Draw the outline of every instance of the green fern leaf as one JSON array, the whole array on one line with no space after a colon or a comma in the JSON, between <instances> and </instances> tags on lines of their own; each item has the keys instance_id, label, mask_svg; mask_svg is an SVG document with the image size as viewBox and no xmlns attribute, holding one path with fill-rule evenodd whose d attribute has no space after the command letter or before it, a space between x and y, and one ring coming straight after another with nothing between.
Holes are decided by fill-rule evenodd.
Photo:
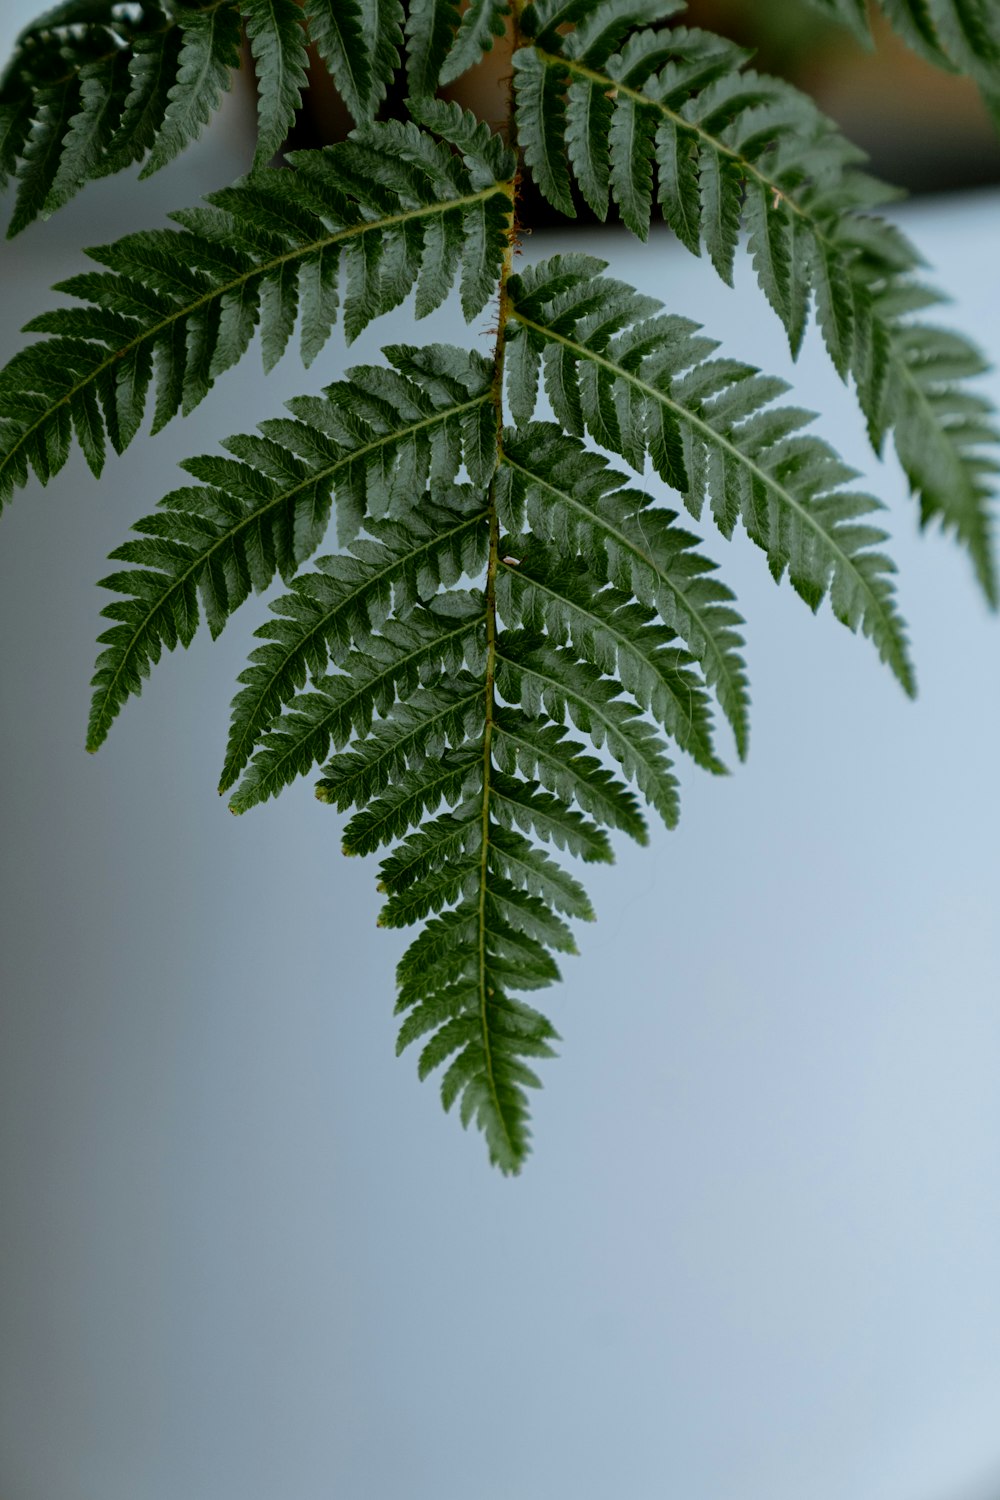
<instances>
[{"instance_id":1,"label":"green fern leaf","mask_svg":"<svg viewBox=\"0 0 1000 1500\"><path fill-rule=\"evenodd\" d=\"M343 668L353 642L364 642L377 623L388 617L391 603L403 619L422 597L430 598L440 585L454 583L463 573L474 574L480 570L485 536L481 509L463 513L442 510L413 513L404 531L392 523L368 525L378 542L353 542L350 554L320 560L316 571L297 578L292 594L276 600L272 607L279 618L259 628L256 634L268 643L252 652L251 665L239 678L246 685L233 701L233 720L219 791L225 791L236 781L268 727L305 681L306 675L321 676L331 660Z\"/></svg>"},{"instance_id":2,"label":"green fern leaf","mask_svg":"<svg viewBox=\"0 0 1000 1500\"><path fill-rule=\"evenodd\" d=\"M259 173L210 197L211 207L176 214L181 229L141 232L89 253L111 272L73 277L59 288L86 300L88 307L58 310L27 326L51 337L18 353L0 375L0 501L26 482L30 465L44 482L66 461L67 412L82 421L97 399L112 444L119 452L135 432L141 401L156 379L155 431L181 408L187 413L202 400L217 376L241 357L260 318L265 363L274 364L290 336L303 279L310 310L321 304L324 321L304 328L304 345L314 355L336 310L337 262L347 260L343 319L349 338L397 304L417 280L425 312L445 295L458 267L432 258L434 282L423 282L419 248L429 227L447 220L469 229L461 274L466 315L474 317L492 293L506 241L510 210L509 188L500 182L474 189L462 163L445 147L414 127L374 126L336 147L294 155L294 171ZM95 440L89 459L97 473L103 460L104 444ZM116 417L123 387L129 392L127 423ZM109 311L120 320L110 327Z\"/></svg>"},{"instance_id":3,"label":"green fern leaf","mask_svg":"<svg viewBox=\"0 0 1000 1500\"><path fill-rule=\"evenodd\" d=\"M591 862L611 859L606 826L646 841L646 825L627 780L672 824L677 817L677 787L663 744L643 709L714 770L707 699L690 657L649 610L536 539L512 535L497 542L494 626L489 626L485 595L455 586L486 562L486 491L496 491L500 472L495 445L492 472L435 507L428 494L387 523L364 513L364 532L345 553L296 581L255 656L234 710L234 732L257 747L230 804L239 813L274 794L333 751L317 787L318 798L352 814L343 833L344 852L363 855L397 843L382 863L383 927L426 923L399 968L400 1048L425 1037L418 1071L424 1076L445 1064L441 1097L484 1131L492 1158L507 1171L519 1170L528 1147L526 1089L538 1083L523 1059L548 1054L551 1026L511 994L547 985L560 976L553 954L576 951L565 917L593 918L584 890L537 845L550 842ZM372 413L385 389L374 367L352 372L350 400L323 404L327 433L351 411ZM389 351L402 378L455 368L460 351ZM566 735L569 720L615 762L614 770ZM316 428L321 409L296 402L300 423ZM535 509L528 491L503 503L513 512ZM672 551L686 553L692 538L677 536ZM683 592L683 567L665 566ZM538 446L531 432L509 445ZM599 492L620 492L616 475Z\"/></svg>"},{"instance_id":4,"label":"green fern leaf","mask_svg":"<svg viewBox=\"0 0 1000 1500\"><path fill-rule=\"evenodd\" d=\"M513 532L528 524L537 536L553 543L567 555L584 554L592 571L655 610L698 662L731 725L741 759L747 753L749 697L745 666L742 657L741 617L732 606L732 591L712 576L717 566L697 551L698 539L677 525L676 513L655 506L647 494L622 488L623 477L608 468L607 462L552 424L533 423L519 431L504 433L500 502L506 523Z\"/></svg>"},{"instance_id":5,"label":"green fern leaf","mask_svg":"<svg viewBox=\"0 0 1000 1500\"><path fill-rule=\"evenodd\" d=\"M433 95L441 79L442 68L451 49L460 21L459 12L454 0L410 0L405 30L407 54L407 78L410 94L415 98Z\"/></svg>"},{"instance_id":6,"label":"green fern leaf","mask_svg":"<svg viewBox=\"0 0 1000 1500\"><path fill-rule=\"evenodd\" d=\"M242 0L242 8L259 81L258 115L259 127L255 166L264 166L281 147L294 121L306 82L307 55L305 34L302 24L302 11L296 0Z\"/></svg>"},{"instance_id":7,"label":"green fern leaf","mask_svg":"<svg viewBox=\"0 0 1000 1500\"><path fill-rule=\"evenodd\" d=\"M508 0L470 0L462 14L458 32L439 72L438 81L441 86L451 83L467 70L477 64L485 53L493 49L494 39L503 37L505 32L505 18L509 12Z\"/></svg>"},{"instance_id":8,"label":"green fern leaf","mask_svg":"<svg viewBox=\"0 0 1000 1500\"><path fill-rule=\"evenodd\" d=\"M168 102L162 127L141 176L147 177L173 159L192 140L196 138L217 107L224 92L228 89L230 73L239 63L240 26L239 15L231 6L219 5L207 10L178 10L177 19L181 34L176 80L168 91Z\"/></svg>"},{"instance_id":9,"label":"green fern leaf","mask_svg":"<svg viewBox=\"0 0 1000 1500\"><path fill-rule=\"evenodd\" d=\"M860 156L795 89L747 70L748 53L721 38L672 24L682 0L411 0L285 0L68 1L25 32L0 87L0 179L17 178L14 229L58 206L87 181L135 161L155 171L200 130L228 83L243 17L258 71L260 133L255 171L159 231L135 234L90 253L98 266L61 286L78 300L28 324L41 337L0 372L0 493L59 471L75 442L94 473L133 440L152 405L154 430L195 405L258 335L266 370L282 358L298 324L306 363L319 355L338 317L348 340L412 295L418 318L433 312L455 286L467 320L500 297L493 358L446 345L394 345L215 453L186 460L190 483L168 495L114 554L87 744L94 749L165 650L190 643L203 621L215 636L248 597L282 579L235 695L220 786L240 814L311 773L319 800L342 814L344 853L380 856L381 927L420 926L397 968L398 1051L419 1043L418 1076L440 1071L442 1104L483 1131L492 1161L516 1173L529 1151L528 1098L557 1033L523 997L560 979L562 955L577 952L571 922L595 917L585 890L556 854L610 863L613 831L646 843L650 807L671 828L680 814L675 757L718 775L713 698L746 755L749 699L736 601L677 512L629 484L586 438L643 474L648 463L696 519L708 508L725 539L740 525L813 611L827 598L836 617L871 639L908 691L913 682L874 500L786 397L785 383L721 352L695 323L610 277L589 255L557 255L513 276L519 159L499 133L434 93L488 52L514 9L516 117L509 131L543 194L572 215L575 188L602 219L614 203L633 234L647 237L655 198L676 235L729 282L742 230L761 286L798 352L811 306L836 369L855 383L874 448L891 432L926 523L937 519L961 538L993 596L989 507L997 438L989 403L972 388L982 363L968 342L922 321L939 299L921 283L916 251L874 212L888 194L859 169ZM978 0L882 0L941 60L991 85L1000 35ZM306 80L307 38L325 61L358 125L345 143L291 156L287 172L261 167L283 144ZM409 120L376 121L405 51ZM863 34L864 9L852 0L816 0ZM336 519L337 551L303 570ZM533 420L542 387L556 421Z\"/></svg>"},{"instance_id":10,"label":"green fern leaf","mask_svg":"<svg viewBox=\"0 0 1000 1500\"><path fill-rule=\"evenodd\" d=\"M493 417L488 365L477 356L433 345L423 350L390 349L405 374L358 366L320 398L302 398L289 404L300 419L264 422L260 436L231 437L225 445L232 457L190 459L183 465L204 487L188 486L165 497L158 512L135 525L141 539L125 543L111 557L137 564L137 571L113 573L104 585L127 597L106 607L105 615L120 622L100 638L107 647L98 663L87 748L97 749L128 696L136 693L163 650L189 644L199 621L199 598L213 636L252 591L268 587L277 571L288 579L321 542L335 494L341 538L350 541L364 520L370 531L385 514L408 518L405 533L391 523L382 527L379 542L355 543L356 558L331 558L276 605L281 621L258 632L272 643L257 650L236 701L222 788L230 786L246 764L261 734L310 673L324 672L330 656L339 661L357 635L359 621L405 609L475 567L482 555L482 511L431 510L414 517L411 507L430 478L439 488L455 478L463 462L473 471L476 460L466 442L480 410Z\"/></svg>"},{"instance_id":11,"label":"green fern leaf","mask_svg":"<svg viewBox=\"0 0 1000 1500\"><path fill-rule=\"evenodd\" d=\"M403 39L404 12L398 0L306 0L305 7L311 39L329 70L356 124L370 123L399 64L399 52Z\"/></svg>"},{"instance_id":12,"label":"green fern leaf","mask_svg":"<svg viewBox=\"0 0 1000 1500\"><path fill-rule=\"evenodd\" d=\"M807 320L810 285L823 338L841 376L852 375L875 443L886 426L898 425L897 450L924 516L938 519L967 545L980 583L991 603L999 599L980 444L993 441L987 409L975 440L948 418L970 398L963 382L980 367L970 345L962 369L950 378L946 401L927 402L911 355L909 335L889 309L908 288L918 257L902 236L868 214L890 194L858 169L859 155L803 95L785 84L745 70L748 53L723 39L688 28L633 31L617 53L589 49L589 20L564 35L545 27L514 61L519 82L518 115L528 163L540 189L561 211L572 212L569 167L598 213L604 213L606 182L632 232L645 239L652 203L645 165L655 157L658 201L674 233L695 254L705 245L722 279L731 282L734 252L742 219L761 286L784 323L793 353L798 352ZM948 35L978 38L988 56L993 45L992 23L974 15L971 7L960 22L952 13ZM611 101L612 116L606 131L583 134L585 100ZM897 393L893 402L883 401L885 382ZM953 0L934 0L944 14Z\"/></svg>"},{"instance_id":13,"label":"green fern leaf","mask_svg":"<svg viewBox=\"0 0 1000 1500\"><path fill-rule=\"evenodd\" d=\"M792 584L814 610L829 591L835 615L851 628L864 630L909 693L914 688L903 629L892 600L891 563L874 548L886 538L862 518L879 508L877 500L839 488L854 475L819 438L798 434L808 416L795 410L767 407L786 388L783 382L764 379L752 366L708 358L715 346L683 318L644 319L648 303L623 284L600 278L597 296L602 312L577 317L581 288L589 293L601 263L577 256L557 257L510 280L510 304L513 320L544 345L548 394L558 417L570 431L587 431L630 458L629 441L607 421L607 412L625 411L628 433L653 432L643 441L660 475L680 489L689 508L697 516L706 497L725 536L741 518L751 538L766 552L775 579L788 571ZM675 441L664 442L645 414L659 417L680 440L683 458L677 463ZM620 334L607 335L612 310L619 325L638 315ZM563 284L574 275L577 286L550 296L550 286ZM567 364L576 383L574 400L566 399Z\"/></svg>"}]
</instances>

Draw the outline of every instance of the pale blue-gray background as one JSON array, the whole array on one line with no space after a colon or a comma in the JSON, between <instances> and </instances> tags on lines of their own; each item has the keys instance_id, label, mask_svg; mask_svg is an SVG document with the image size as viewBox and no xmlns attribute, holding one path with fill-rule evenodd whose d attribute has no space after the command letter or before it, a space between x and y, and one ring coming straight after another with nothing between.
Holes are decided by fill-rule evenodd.
<instances>
[{"instance_id":1,"label":"pale blue-gray background","mask_svg":"<svg viewBox=\"0 0 1000 1500\"><path fill-rule=\"evenodd\" d=\"M0 1493L4 1500L607 1500L986 1500L1000 1492L1000 800L997 793L1000 638L953 547L916 532L897 465L872 462L854 409L813 338L796 373L799 400L827 412L822 426L888 502L922 695L909 705L868 645L770 583L761 554L707 535L747 613L754 710L751 762L721 782L685 766L682 826L588 877L600 913L546 1004L565 1040L535 1107L537 1151L522 1179L505 1182L393 1050L392 965L404 939L375 931L374 863L340 859L337 815L314 802L309 782L237 821L214 794L232 685L264 606L249 604L219 641L166 660L95 759L82 748L105 555L180 476L174 465L412 330L398 317L377 324L347 356L338 334L311 373L291 353L267 382L252 354L190 419L134 446L97 484L77 457L51 487L18 496L0 537L3 1033L0 1072ZM3 250L3 356L26 317L54 301L46 286L80 266L78 248L159 218L240 170L246 160L235 104L193 156L128 195L110 181ZM617 233L573 239L726 339L726 352L786 371L781 332L741 263L737 297L663 236L645 253ZM996 272L1000 198L909 209L905 222L958 300L947 315L1000 355ZM487 339L488 312L467 333L452 309L417 328L415 339ZM537 233L524 248L534 258L568 243Z\"/></svg>"}]
</instances>

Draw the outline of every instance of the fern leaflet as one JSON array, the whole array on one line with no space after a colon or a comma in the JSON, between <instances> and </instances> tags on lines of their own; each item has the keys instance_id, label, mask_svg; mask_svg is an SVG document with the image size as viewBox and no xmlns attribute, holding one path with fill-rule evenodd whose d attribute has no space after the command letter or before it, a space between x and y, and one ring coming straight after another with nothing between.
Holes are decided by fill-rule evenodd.
<instances>
[{"instance_id":1,"label":"fern leaflet","mask_svg":"<svg viewBox=\"0 0 1000 1500\"><path fill-rule=\"evenodd\" d=\"M598 276L605 263L575 255L557 256L510 280L510 304L515 337L523 338L543 365L547 392L562 426L582 436L584 431L641 469L647 453L661 476L679 490L695 517L706 499L724 536L741 518L749 535L765 552L776 581L787 571L795 591L815 610L828 591L835 614L852 629L862 628L909 693L915 689L903 629L893 606L889 559L873 550L886 536L862 519L880 507L873 498L839 488L854 475L820 439L798 434L809 415L797 409L768 406L787 386L745 364L710 358L717 346L700 335L695 324L675 316L648 316L655 305L622 283Z\"/></svg>"},{"instance_id":2,"label":"fern leaflet","mask_svg":"<svg viewBox=\"0 0 1000 1500\"><path fill-rule=\"evenodd\" d=\"M911 290L918 257L901 234L868 213L887 193L857 168L860 153L837 133L810 100L788 85L746 70L748 52L710 33L680 28L636 30L609 56L607 37L584 23L564 37L545 26L542 6L524 20L539 28L533 43L515 56L519 133L538 185L555 206L571 215L570 170L591 208L603 218L613 197L631 231L645 239L651 219L655 161L658 202L675 235L696 254L704 247L721 277L730 284L737 241L744 223L760 284L785 326L794 353L800 346L813 289L816 315L831 357L842 376L853 375L876 448L889 428L925 520L938 519L966 545L985 594L994 603L998 592L981 446L996 441L989 405L972 395L980 420L969 427L958 419L970 397L963 383L983 367L974 346L952 334L950 350L964 349L943 383L936 370L929 380L911 350L933 340L933 331L894 311Z\"/></svg>"},{"instance_id":3,"label":"fern leaflet","mask_svg":"<svg viewBox=\"0 0 1000 1500\"><path fill-rule=\"evenodd\" d=\"M204 398L217 376L241 359L259 322L265 368L278 361L300 316L304 357L313 358L327 338L339 308L338 273L343 262L346 282L342 314L348 339L400 302L416 284L418 316L431 312L445 298L457 273L466 317L476 316L492 294L507 236L511 188L502 180L473 187L468 166L415 125L374 125L338 146L296 156L294 172L262 172L209 197L210 207L175 213L180 229L140 232L89 253L108 270L72 277L59 287L87 304L46 313L27 326L51 337L18 353L0 374L0 503L26 481L31 468L44 483L64 465L74 433L95 475L102 471L107 441L120 453L137 433L155 383L154 433L182 408L186 414ZM488 161L474 158L479 182L488 174Z\"/></svg>"}]
</instances>

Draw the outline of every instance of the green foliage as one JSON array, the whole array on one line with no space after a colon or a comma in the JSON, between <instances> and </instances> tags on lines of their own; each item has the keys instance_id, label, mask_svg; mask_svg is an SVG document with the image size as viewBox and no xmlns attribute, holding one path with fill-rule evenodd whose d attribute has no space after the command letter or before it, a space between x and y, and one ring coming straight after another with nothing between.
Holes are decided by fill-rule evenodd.
<instances>
[{"instance_id":1,"label":"green foliage","mask_svg":"<svg viewBox=\"0 0 1000 1500\"><path fill-rule=\"evenodd\" d=\"M960 382L983 368L977 352L965 339L913 323L913 312L943 300L914 276L921 258L900 232L867 211L891 195L858 167L860 155L798 90L747 70L748 53L719 37L682 27L634 30L619 51L610 53L606 33L586 20L565 36L545 29L545 7L536 6L529 20L539 28L535 43L514 58L519 136L539 187L557 208L572 214L571 179L594 212L605 218L612 198L632 232L645 239L651 222L655 167L657 203L675 235L696 255L705 248L721 277L730 285L738 236L743 225L760 285L785 327L793 352L799 352L811 301L831 357L842 377L852 376L876 452L890 429L925 522L938 518L967 546L982 586L993 604L997 602L997 582L988 515L990 490L983 477L993 467L980 450L998 437L985 407L969 400Z\"/></svg>"},{"instance_id":2,"label":"green foliage","mask_svg":"<svg viewBox=\"0 0 1000 1500\"><path fill-rule=\"evenodd\" d=\"M29 330L50 335L16 355L0 375L0 504L28 480L29 466L43 482L63 466L75 435L95 476L102 472L108 442L120 454L141 426L149 394L155 389L154 432L200 403L218 375L242 358L259 324L264 367L270 369L284 352L298 319L301 323L303 360L309 364L323 346L340 311L348 338L403 301L415 285L417 316L429 314L445 299L457 273L464 312L471 319L486 306L499 273L510 216L510 191L492 178L474 187L468 166L415 125L373 124L325 151L294 154L290 172L261 171L209 197L210 206L174 213L180 229L143 231L87 253L107 270L74 276L57 288L83 300L86 306L58 309L34 319ZM483 162L475 159L479 180L488 177Z\"/></svg>"},{"instance_id":3,"label":"green foliage","mask_svg":"<svg viewBox=\"0 0 1000 1500\"><path fill-rule=\"evenodd\" d=\"M606 274L603 261L565 253L513 273L521 171L567 215L582 201L602 220L614 203L633 235L648 237L655 202L676 238L730 282L742 234L761 287L798 353L812 307L834 367L853 382L876 451L890 431L925 522L939 521L965 545L988 600L996 600L990 517L997 437L991 408L973 385L983 362L966 339L918 320L940 298L919 280L917 251L874 211L890 196L862 170L859 153L794 88L754 73L731 41L678 24L683 0L471 0L305 0L111 5L107 0L72 0L25 31L0 89L0 173L18 178L11 230L55 209L89 179L138 161L152 172L198 133L227 86L244 24L260 87L255 169L163 230L141 231L87 253L96 264L57 288L75 299L26 325L38 337L0 372L0 498L63 467L75 439L95 475L134 439L151 405L153 431L194 408L258 335L266 369L282 357L297 323L306 366L321 352L339 316L347 339L412 296L415 317L431 315L455 287L468 322L497 307L492 354L439 344L392 346L214 453L183 461L187 476L114 552L87 744L94 751L165 651L190 644L202 619L214 637L241 604L282 578L235 695L219 787L240 814L318 769L317 798L342 816L345 853L381 856L382 927L422 926L398 965L399 1050L420 1042L419 1075L441 1070L441 1100L483 1131L494 1163L517 1172L529 1148L528 1096L557 1033L523 997L559 979L558 958L576 952L571 922L594 919L587 893L560 856L608 863L617 832L647 843L649 808L672 828L689 767L723 775L714 708L741 759L748 752L749 692L740 613L698 533L706 511L725 540L740 526L803 600L868 637L908 693L915 688L876 501L788 396L787 384L727 355L700 325ZM883 3L889 17L937 60L991 78L995 26L973 2ZM307 41L317 48L357 124L347 141L273 166L307 82ZM509 33L514 44L511 142L435 94ZM862 33L865 9L846 0L815 2ZM379 118L390 87L409 91L407 121ZM618 458L649 487L639 488L604 455ZM337 550L313 559L334 525Z\"/></svg>"}]
</instances>

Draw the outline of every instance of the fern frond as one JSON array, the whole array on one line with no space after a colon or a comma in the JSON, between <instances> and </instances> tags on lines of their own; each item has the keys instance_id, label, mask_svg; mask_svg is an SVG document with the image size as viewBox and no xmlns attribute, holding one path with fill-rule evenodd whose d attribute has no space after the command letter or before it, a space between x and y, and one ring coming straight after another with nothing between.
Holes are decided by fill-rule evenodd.
<instances>
[{"instance_id":1,"label":"fern frond","mask_svg":"<svg viewBox=\"0 0 1000 1500\"><path fill-rule=\"evenodd\" d=\"M594 583L598 604L584 602L585 580L536 539L506 538L524 557L502 565L511 572L509 601L495 593L498 618L532 619L533 632L490 625L484 595L454 587L459 573L482 569L486 536L483 492L470 485L463 510L421 502L388 523L368 517L352 549L296 583L245 682L257 748L230 805L239 812L275 793L334 749L316 789L320 800L353 812L342 835L345 853L364 854L397 843L382 863L383 927L427 922L399 967L400 1048L425 1037L420 1076L445 1063L442 1100L484 1131L492 1158L506 1171L519 1170L528 1147L526 1089L538 1083L523 1059L551 1053L552 1025L512 994L550 984L560 976L553 954L576 951L565 917L592 919L584 890L537 845L550 842L590 861L612 858L605 827L621 828L644 841L645 821L622 778L567 737L564 720L570 719L610 755L669 822L676 820L677 789L661 742L637 705L644 702L694 744L709 726L703 693L669 631L613 588ZM626 692L606 673L613 660L628 657ZM408 350L406 364L426 364L426 352ZM315 675L311 690L292 692L309 670Z\"/></svg>"},{"instance_id":2,"label":"fern frond","mask_svg":"<svg viewBox=\"0 0 1000 1500\"><path fill-rule=\"evenodd\" d=\"M661 740L642 717L638 707L621 699L621 683L604 677L599 668L567 648L550 646L543 638L527 632L507 631L497 646L497 686L503 698L519 705L532 718L542 712L560 724L567 719L589 736L598 748L605 747L659 813L667 827L675 827L679 813L678 784Z\"/></svg>"},{"instance_id":3,"label":"fern frond","mask_svg":"<svg viewBox=\"0 0 1000 1500\"><path fill-rule=\"evenodd\" d=\"M583 747L567 738L566 725L554 723L543 717L530 717L515 707L497 708L494 716L493 751L498 767L509 776L519 773L570 804L574 803L604 826L622 830L642 845L648 842L647 825L634 794L596 758L585 753Z\"/></svg>"},{"instance_id":4,"label":"fern frond","mask_svg":"<svg viewBox=\"0 0 1000 1500\"><path fill-rule=\"evenodd\" d=\"M555 257L510 280L510 309L516 337L528 338L543 355L546 388L557 417L570 432L590 435L640 468L647 452L660 476L680 491L695 516L707 497L724 536L741 519L749 535L765 552L776 581L786 572L797 591L814 610L828 593L835 614L843 623L868 635L907 691L914 691L903 626L894 608L890 561L875 549L886 537L865 518L881 507L872 497L841 488L854 474L823 441L800 432L810 414L770 404L788 387L743 363L709 358L717 346L687 320L672 316L645 317L651 299L638 297L631 288L597 274L603 264L586 257Z\"/></svg>"},{"instance_id":5,"label":"fern frond","mask_svg":"<svg viewBox=\"0 0 1000 1500\"><path fill-rule=\"evenodd\" d=\"M362 635L359 626L386 619L392 603L401 616L420 598L478 568L483 554L483 509L414 509L429 479L441 487L454 479L463 463L474 476L481 461L480 424L492 421L489 363L474 354L434 345L418 350L402 346L389 350L395 370L359 365L319 397L293 399L288 405L298 418L264 421L259 436L232 437L224 445L231 456L191 458L182 467L204 483L167 494L157 512L135 524L140 538L123 544L111 557L137 566L106 578L103 585L126 597L107 606L104 615L119 622L100 638L106 647L98 662L87 748L97 749L128 696L136 693L163 650L191 643L202 610L214 636L251 591L267 588L277 571L288 580L325 535L332 497L336 495L340 536L350 542L364 521L377 540L354 543L353 555L327 559L274 606L281 619L257 632L271 643L256 650L236 701L221 789L231 786L252 753L258 735L305 680L306 672L321 673ZM453 505L463 505L462 491L453 491Z\"/></svg>"},{"instance_id":6,"label":"fern frond","mask_svg":"<svg viewBox=\"0 0 1000 1500\"><path fill-rule=\"evenodd\" d=\"M535 632L546 631L558 644L571 646L577 656L596 664L605 675L618 678L623 688L703 767L718 773L723 769L713 750L710 708L701 677L691 670L695 658L675 648L676 633L656 622L655 612L633 601L631 594L601 584L580 557L569 564L553 550L513 538L504 543L520 555L501 561L497 581L497 607L504 622Z\"/></svg>"},{"instance_id":7,"label":"fern frond","mask_svg":"<svg viewBox=\"0 0 1000 1500\"><path fill-rule=\"evenodd\" d=\"M500 504L505 523L514 533L528 525L534 534L570 556L581 553L602 578L656 610L663 622L676 632L702 669L731 725L741 759L747 752L749 696L739 628L743 620L732 606L733 593L713 575L717 566L696 550L698 538L678 526L676 513L654 505L649 495L622 487L624 480L599 457L552 423L532 423L505 434L500 474Z\"/></svg>"},{"instance_id":8,"label":"fern frond","mask_svg":"<svg viewBox=\"0 0 1000 1500\"><path fill-rule=\"evenodd\" d=\"M85 300L86 306L54 310L32 321L27 328L50 336L17 353L0 375L0 503L26 482L31 468L44 483L63 466L74 431L95 474L100 474L108 441L120 453L141 424L151 386L156 385L155 432L181 408L186 414L202 400L217 376L242 357L260 321L263 356L268 369L280 357L301 312L304 356L311 359L326 340L338 309L338 267L346 264L343 322L349 339L401 301L416 284L418 316L438 306L459 273L464 310L472 318L492 295L507 235L510 213L509 182L473 187L468 169L447 147L412 125L376 124L336 147L296 155L292 172L262 172L209 197L210 207L175 214L181 229L140 232L89 253L109 270L73 277L58 288Z\"/></svg>"},{"instance_id":9,"label":"fern frond","mask_svg":"<svg viewBox=\"0 0 1000 1500\"><path fill-rule=\"evenodd\" d=\"M862 155L836 131L808 98L788 85L745 69L749 53L718 36L686 28L637 30L610 56L603 40L586 20L565 34L543 26L515 59L519 137L538 187L560 211L572 214L571 171L595 213L604 218L611 194L631 231L645 239L652 213L652 164L656 164L658 204L677 237L697 255L704 246L722 279L730 284L741 223L745 226L758 279L797 353L806 325L811 287L823 339L841 376L853 375L873 439L888 426L894 429L898 453L925 518L938 518L968 549L980 582L991 603L998 599L988 503L979 448L998 435L991 421L980 426L973 438L951 419L969 398L963 382L980 367L972 344L950 375L941 400L926 401L912 347L933 344L933 330L894 317L889 309L910 286L919 259L904 237L869 214L892 194L857 168ZM992 48L991 23L974 19L971 6L960 23L949 0L934 0L942 17L949 11L949 35L977 36ZM884 401L884 381L893 385L893 400Z\"/></svg>"},{"instance_id":10,"label":"fern frond","mask_svg":"<svg viewBox=\"0 0 1000 1500\"><path fill-rule=\"evenodd\" d=\"M396 705L391 716L374 724L371 734L348 751L330 759L316 788L318 798L343 810L355 804L363 806L392 789L390 795L401 788L406 770L431 759L443 764L446 750L456 749L480 731L485 704L482 683L464 670L451 679L441 678L421 686L407 702Z\"/></svg>"},{"instance_id":11,"label":"fern frond","mask_svg":"<svg viewBox=\"0 0 1000 1500\"><path fill-rule=\"evenodd\" d=\"M318 679L312 691L294 697L288 707L263 735L259 746L229 804L234 812L244 812L257 803L277 795L287 785L325 759L330 749L345 746L353 735L369 735L376 712L385 715L442 670L458 674L466 661L476 665L483 618L482 600L472 596L460 599L461 613L445 614L439 599L403 620L388 620L381 631L367 636L364 652L351 652L343 671ZM459 600L455 594L441 598Z\"/></svg>"},{"instance_id":12,"label":"fern frond","mask_svg":"<svg viewBox=\"0 0 1000 1500\"><path fill-rule=\"evenodd\" d=\"M854 380L875 449L891 431L925 521L940 520L961 538L993 598L989 499L997 437L988 403L966 385L982 368L970 344L919 320L939 299L920 282L917 252L874 212L888 195L859 168L860 154L793 88L750 71L743 48L674 22L681 0L156 0L71 0L28 30L0 87L0 180L19 178L13 229L64 202L85 181L135 161L153 172L199 132L228 83L244 21L260 85L255 170L160 231L135 234L89 253L99 267L61 284L77 300L28 324L41 338L0 372L0 502L34 473L45 483L77 443L94 473L132 441L152 404L152 431L195 406L259 333L265 369L281 358L297 324L309 364L341 315L347 340L412 295L417 318L437 309L455 284L467 321L498 297L493 357L443 345L393 345L273 419L182 465L189 475L114 553L87 744L93 750L164 652L189 643L203 621L215 636L249 595L283 581L235 691L220 787L240 814L311 773L318 799L343 815L343 852L380 857L381 927L422 925L397 966L400 1051L420 1041L419 1076L441 1069L441 1101L484 1132L492 1160L515 1173L529 1151L528 1094L557 1034L523 997L560 979L561 955L577 952L571 922L595 917L585 890L556 855L610 863L617 831L645 844L650 807L671 828L680 814L674 747L711 774L725 771L714 744L714 697L746 755L749 695L736 600L677 512L632 486L586 438L643 474L648 463L697 519L707 504L724 538L739 524L814 611L826 597L839 620L868 636L908 691L914 686L875 501L787 397L787 384L720 352L698 325L610 277L589 255L557 255L514 276L518 155L499 133L435 93L484 56L513 15L517 104L510 134L544 194L570 215L580 194L602 219L614 203L633 234L646 238L656 203L679 239L730 281L743 232L759 280L798 352L811 306L837 371ZM299 107L311 41L325 61L357 125L347 141L267 171ZM993 68L994 27L972 0L882 0L886 10L917 17L927 44L962 67ZM405 64L408 121L374 119ZM336 551L303 572L336 516ZM862 31L863 9L851 0L824 0ZM556 421L534 420L541 389Z\"/></svg>"}]
</instances>

